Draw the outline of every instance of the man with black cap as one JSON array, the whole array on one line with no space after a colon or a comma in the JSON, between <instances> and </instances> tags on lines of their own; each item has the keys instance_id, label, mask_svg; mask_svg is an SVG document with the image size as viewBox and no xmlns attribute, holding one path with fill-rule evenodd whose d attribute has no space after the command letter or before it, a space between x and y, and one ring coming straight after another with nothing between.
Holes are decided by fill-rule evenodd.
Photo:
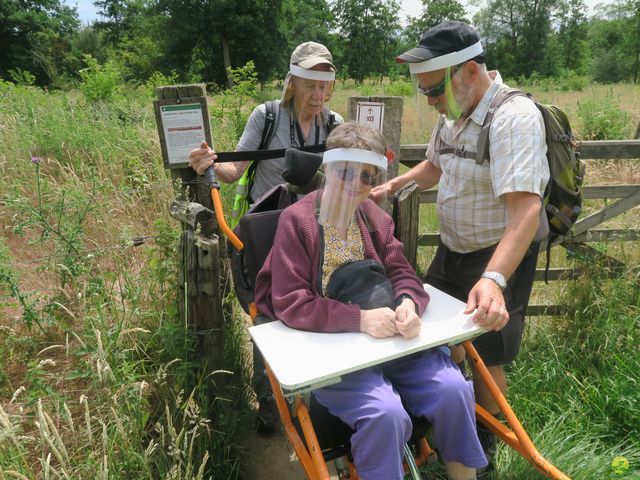
<instances>
[{"instance_id":1,"label":"man with black cap","mask_svg":"<svg viewBox=\"0 0 640 480\"><path fill-rule=\"evenodd\" d=\"M416 47L397 57L398 63L407 63L418 84L419 91L428 97L428 101L441 115L429 142L425 161L374 190L371 195L376 201L392 194L413 179L422 190L438 185L437 210L441 231L439 244L426 278L427 282L467 303L467 314L475 311L472 320L489 330L473 342L502 391L507 391L503 365L514 359L520 347L524 324L524 315L533 282L537 257L537 243L533 242L540 223L541 201L549 177L543 119L533 102L523 96L516 96L499 107L491 121L489 137L489 159L476 162L479 135L492 100L501 89L507 88L497 71L487 71L484 52L478 33L470 26L460 22L446 21L425 32ZM474 384L477 402L494 415L500 411L482 381ZM495 436L484 442L489 457L495 449Z\"/></svg>"}]
</instances>

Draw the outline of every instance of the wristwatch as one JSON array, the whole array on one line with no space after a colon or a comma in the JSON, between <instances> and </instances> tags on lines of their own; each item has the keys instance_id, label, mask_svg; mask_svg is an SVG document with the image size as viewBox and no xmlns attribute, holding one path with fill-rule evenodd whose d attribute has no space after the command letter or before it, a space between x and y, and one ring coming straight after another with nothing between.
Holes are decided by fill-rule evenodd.
<instances>
[{"instance_id":1,"label":"wristwatch","mask_svg":"<svg viewBox=\"0 0 640 480\"><path fill-rule=\"evenodd\" d=\"M481 278L487 278L492 280L503 290L506 288L507 284L505 277L505 276L498 272L492 271L485 271L481 276Z\"/></svg>"}]
</instances>

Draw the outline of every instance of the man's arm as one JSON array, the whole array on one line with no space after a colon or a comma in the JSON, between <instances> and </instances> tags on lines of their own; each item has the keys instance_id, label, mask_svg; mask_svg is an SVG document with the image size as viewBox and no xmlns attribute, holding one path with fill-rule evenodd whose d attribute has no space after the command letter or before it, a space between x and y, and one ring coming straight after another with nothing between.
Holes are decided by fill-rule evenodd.
<instances>
[{"instance_id":1,"label":"man's arm","mask_svg":"<svg viewBox=\"0 0 640 480\"><path fill-rule=\"evenodd\" d=\"M525 192L504 193L505 201L509 218L504 234L486 268L487 271L493 271L501 273L507 279L513 274L527 251L534 237L538 227L541 204L540 198L537 194ZM492 279L481 278L471 290L468 298L466 314L478 308L472 320L488 330L500 330L509 321L502 290Z\"/></svg>"},{"instance_id":2,"label":"man's arm","mask_svg":"<svg viewBox=\"0 0 640 480\"><path fill-rule=\"evenodd\" d=\"M388 181L384 184L374 188L369 195L377 204L386 198L389 198L405 185L414 180L420 190L426 190L438 184L442 171L429 160L425 160L408 171L403 174Z\"/></svg>"}]
</instances>

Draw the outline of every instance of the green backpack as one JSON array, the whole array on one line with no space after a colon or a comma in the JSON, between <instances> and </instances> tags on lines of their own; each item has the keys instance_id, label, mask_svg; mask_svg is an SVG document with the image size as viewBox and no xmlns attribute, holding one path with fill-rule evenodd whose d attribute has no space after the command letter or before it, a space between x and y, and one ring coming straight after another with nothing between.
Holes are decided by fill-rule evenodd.
<instances>
[{"instance_id":1,"label":"green backpack","mask_svg":"<svg viewBox=\"0 0 640 480\"><path fill-rule=\"evenodd\" d=\"M520 95L531 99L542 114L545 127L545 137L547 148L547 157L550 174L550 178L543 196L543 205L545 209L549 228L549 238L568 234L576 222L582 210L582 187L584 176L585 166L577 150L577 141L572 131L567 114L555 105L547 105L537 102L532 95L513 88L501 90L495 97L490 106L478 140L478 152L483 152L475 161L480 164L485 160L489 161L489 132L491 122L498 108L513 97Z\"/></svg>"},{"instance_id":2,"label":"green backpack","mask_svg":"<svg viewBox=\"0 0 640 480\"><path fill-rule=\"evenodd\" d=\"M475 159L478 165L490 160L490 142L489 135L492 121L497 110L506 102L516 96L525 96L532 100L543 116L545 128L545 137L547 148L547 159L550 172L550 177L543 196L543 203L549 228L548 238L552 238L569 233L582 210L582 188L585 166L576 148L577 142L574 136L566 113L556 106L537 103L532 95L513 88L500 90L490 105L479 136L477 152L470 152L460 148L455 148L440 141L441 146L438 150L438 154L452 153L461 157Z\"/></svg>"},{"instance_id":3,"label":"green backpack","mask_svg":"<svg viewBox=\"0 0 640 480\"><path fill-rule=\"evenodd\" d=\"M554 239L569 233L580 215L583 201L582 186L586 167L577 150L577 140L573 134L567 114L555 105L541 104L530 94L514 88L507 88L500 90L491 103L484 121L478 141L477 152L470 152L444 144L438 150L439 154L452 153L461 157L475 159L478 165L490 160L490 143L489 136L491 123L496 112L504 103L516 96L524 96L532 100L541 113L544 121L547 150L547 159L550 173L550 177L543 196L543 206L547 215L541 215L541 221L546 219L548 226L545 277L546 282L550 259L550 250ZM539 231L546 231L545 225L541 225Z\"/></svg>"}]
</instances>

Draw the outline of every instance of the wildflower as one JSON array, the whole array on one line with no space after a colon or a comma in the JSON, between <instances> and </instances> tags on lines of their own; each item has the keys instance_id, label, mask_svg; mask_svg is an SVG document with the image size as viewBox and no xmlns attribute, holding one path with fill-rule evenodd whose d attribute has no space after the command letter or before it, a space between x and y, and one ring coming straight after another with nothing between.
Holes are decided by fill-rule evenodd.
<instances>
[{"instance_id":1,"label":"wildflower","mask_svg":"<svg viewBox=\"0 0 640 480\"><path fill-rule=\"evenodd\" d=\"M25 386L20 386L14 393L9 403L14 403L21 394L26 391L26 390Z\"/></svg>"},{"instance_id":2,"label":"wildflower","mask_svg":"<svg viewBox=\"0 0 640 480\"><path fill-rule=\"evenodd\" d=\"M46 359L39 362L38 366L42 368L42 367L47 366L55 366L56 364L56 362L54 360L50 359Z\"/></svg>"},{"instance_id":3,"label":"wildflower","mask_svg":"<svg viewBox=\"0 0 640 480\"><path fill-rule=\"evenodd\" d=\"M31 161L32 163L37 165L41 163L42 160L41 157L36 156L32 156L31 159Z\"/></svg>"}]
</instances>

